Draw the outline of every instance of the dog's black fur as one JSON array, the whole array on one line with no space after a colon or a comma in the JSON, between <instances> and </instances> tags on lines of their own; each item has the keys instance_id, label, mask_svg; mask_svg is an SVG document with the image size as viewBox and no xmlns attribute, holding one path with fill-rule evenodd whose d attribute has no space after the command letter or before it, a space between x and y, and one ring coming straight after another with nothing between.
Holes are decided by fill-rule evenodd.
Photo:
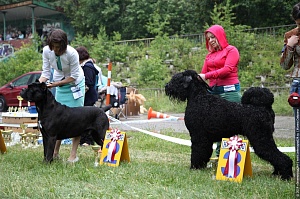
<instances>
[{"instance_id":1,"label":"dog's black fur","mask_svg":"<svg viewBox=\"0 0 300 199\"><path fill-rule=\"evenodd\" d=\"M103 108L89 106L72 108L61 104L57 102L45 83L36 82L29 85L27 89L23 89L20 94L23 99L27 101L34 102L36 106L38 114L38 119L43 139L44 153L44 161L49 162L53 161L53 156L56 140L60 140L79 136L90 132L94 140L98 145L102 146L105 134L109 127L109 121L105 112L111 108L111 105Z\"/></svg>"},{"instance_id":2,"label":"dog's black fur","mask_svg":"<svg viewBox=\"0 0 300 199\"><path fill-rule=\"evenodd\" d=\"M275 143L273 138L275 115L272 106L274 101L274 97L270 90L266 88L253 87L244 92L240 103L230 102L215 95L209 93L210 87L198 75L194 70L187 70L173 76L169 83L166 84L165 91L171 100L182 101L187 101L187 105L185 113L185 124L190 134L192 146L191 147L191 169L198 169L205 168L213 152L212 146L214 142L239 134L247 137L255 152L259 157L271 163L274 168L273 175L280 175L283 180L290 180L293 176L292 167L293 163L291 159L285 154L279 151Z\"/></svg>"}]
</instances>

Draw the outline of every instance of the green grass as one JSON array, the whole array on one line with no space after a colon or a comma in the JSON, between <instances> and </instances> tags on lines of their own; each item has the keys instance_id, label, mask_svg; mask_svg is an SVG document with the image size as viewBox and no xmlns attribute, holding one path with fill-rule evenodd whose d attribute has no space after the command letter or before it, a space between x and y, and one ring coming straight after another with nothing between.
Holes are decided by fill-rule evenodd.
<instances>
[{"instance_id":1,"label":"green grass","mask_svg":"<svg viewBox=\"0 0 300 199\"><path fill-rule=\"evenodd\" d=\"M0 198L9 199L38 199L71 198L75 199L80 198L168 198L173 199L184 198L202 198L223 199L232 197L237 198L256 199L279 198L283 199L294 198L294 194L295 184L294 179L289 182L282 181L278 178L271 175L273 170L271 165L260 159L252 152L251 155L253 174L253 178L245 177L241 183L222 181L218 181L213 178L215 174L213 169L209 168L202 170L190 170L190 147L171 143L159 139L139 132L127 132L130 157L130 163L121 162L119 167L111 167L104 165L98 167L94 167L94 154L91 147L80 147L78 150L80 161L74 165L66 163L71 146L69 145L63 145L61 149L61 160L56 161L49 165L42 163L43 150L42 147L34 149L22 149L20 145L8 147L8 152L0 156ZM277 144L281 146L294 146L291 139L276 139ZM188 134L173 132L160 132L168 135L179 137L185 139L189 139ZM294 160L294 153L287 153Z\"/></svg>"}]
</instances>

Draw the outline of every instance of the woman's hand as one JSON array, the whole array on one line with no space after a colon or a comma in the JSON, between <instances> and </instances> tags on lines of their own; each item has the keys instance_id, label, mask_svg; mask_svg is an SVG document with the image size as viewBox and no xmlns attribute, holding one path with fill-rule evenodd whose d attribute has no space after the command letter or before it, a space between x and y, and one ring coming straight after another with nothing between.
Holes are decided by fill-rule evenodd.
<instances>
[{"instance_id":1,"label":"woman's hand","mask_svg":"<svg viewBox=\"0 0 300 199\"><path fill-rule=\"evenodd\" d=\"M205 81L206 81L205 76L205 74L199 74L200 77Z\"/></svg>"},{"instance_id":2,"label":"woman's hand","mask_svg":"<svg viewBox=\"0 0 300 199\"><path fill-rule=\"evenodd\" d=\"M51 83L47 84L47 87L50 88L56 87L62 85L58 83L60 82L49 82Z\"/></svg>"},{"instance_id":3,"label":"woman's hand","mask_svg":"<svg viewBox=\"0 0 300 199\"><path fill-rule=\"evenodd\" d=\"M292 35L288 40L287 45L293 48L298 44L299 38L297 35Z\"/></svg>"}]
</instances>

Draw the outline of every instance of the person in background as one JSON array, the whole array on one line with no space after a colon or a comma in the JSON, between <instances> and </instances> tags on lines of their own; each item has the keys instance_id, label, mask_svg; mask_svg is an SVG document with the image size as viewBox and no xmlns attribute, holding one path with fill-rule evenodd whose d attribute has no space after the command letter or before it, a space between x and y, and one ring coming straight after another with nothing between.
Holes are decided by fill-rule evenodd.
<instances>
[{"instance_id":1,"label":"person in background","mask_svg":"<svg viewBox=\"0 0 300 199\"><path fill-rule=\"evenodd\" d=\"M42 47L46 46L47 44L47 34L48 34L46 30L44 28L41 36L41 38L40 36L42 43Z\"/></svg>"},{"instance_id":2,"label":"person in background","mask_svg":"<svg viewBox=\"0 0 300 199\"><path fill-rule=\"evenodd\" d=\"M300 45L299 41L300 29L300 3L297 3L297 4L293 6L291 15L297 26L297 27L289 31L284 34L284 46L282 50L282 56L281 54L280 64L283 69L288 70L293 67L291 74L292 83L291 84L290 93L296 92L296 89L300 95Z\"/></svg>"},{"instance_id":3,"label":"person in background","mask_svg":"<svg viewBox=\"0 0 300 199\"><path fill-rule=\"evenodd\" d=\"M103 74L102 76L102 71L100 67L96 64L96 60L92 58L93 60L94 66L98 71L98 78L96 88L97 94L98 92L99 93L100 87L103 85L102 80L103 82L102 78ZM99 94L98 94L98 98L99 98Z\"/></svg>"},{"instance_id":4,"label":"person in background","mask_svg":"<svg viewBox=\"0 0 300 199\"><path fill-rule=\"evenodd\" d=\"M18 31L18 39L24 39L24 34L20 31Z\"/></svg>"},{"instance_id":5,"label":"person in background","mask_svg":"<svg viewBox=\"0 0 300 199\"><path fill-rule=\"evenodd\" d=\"M12 37L11 36L10 32L8 31L7 30L6 36L6 40L11 40Z\"/></svg>"},{"instance_id":6,"label":"person in background","mask_svg":"<svg viewBox=\"0 0 300 199\"><path fill-rule=\"evenodd\" d=\"M53 68L53 82L47 84L48 88L56 87L55 99L62 104L71 107L80 107L84 105L85 79L83 70L80 66L79 61L79 56L76 50L72 47L68 45L67 34L63 30L59 29L54 29L49 35L47 41L48 45L44 47L42 55L43 59L43 68L41 76L39 80L41 82L46 82L50 79L51 75L51 71ZM80 159L77 156L77 151L80 140L80 136L72 139L72 149L69 156L68 161L72 163L76 162ZM57 140L56 143L53 156L57 159L59 156L59 151L61 143L61 140ZM76 94L77 95L73 95L72 89Z\"/></svg>"},{"instance_id":7,"label":"person in background","mask_svg":"<svg viewBox=\"0 0 300 199\"><path fill-rule=\"evenodd\" d=\"M84 106L94 106L96 102L98 99L98 90L97 92L98 76L99 72L94 66L94 61L90 56L87 50L84 46L83 46L76 48L76 49L79 55L79 62L84 72L85 78L85 86L86 90L85 95ZM93 137L89 134L88 134L86 135L81 136L80 145L84 145L85 146L90 145L94 145Z\"/></svg>"},{"instance_id":8,"label":"person in background","mask_svg":"<svg viewBox=\"0 0 300 199\"><path fill-rule=\"evenodd\" d=\"M205 30L206 46L208 53L205 58L201 73L198 75L204 80L208 80L209 84L212 89L212 94L219 95L220 97L232 102L241 102L240 83L238 77L238 68L239 58L240 58L238 49L228 43L225 31L222 26L218 25L214 25ZM220 142L217 142L216 156L219 157L220 149Z\"/></svg>"}]
</instances>

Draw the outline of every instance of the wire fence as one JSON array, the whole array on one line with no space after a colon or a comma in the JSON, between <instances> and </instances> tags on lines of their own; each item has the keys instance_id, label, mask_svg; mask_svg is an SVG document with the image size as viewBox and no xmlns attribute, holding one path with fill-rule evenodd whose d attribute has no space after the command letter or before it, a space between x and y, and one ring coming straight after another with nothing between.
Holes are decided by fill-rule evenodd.
<instances>
[{"instance_id":1,"label":"wire fence","mask_svg":"<svg viewBox=\"0 0 300 199\"><path fill-rule=\"evenodd\" d=\"M267 27L253 28L249 29L245 29L243 32L253 33L254 34L256 38L261 37L267 36L271 36L275 38L281 37L283 38L284 33L296 26L294 25L296 24L291 24L287 25L284 25ZM170 36L170 39L177 39L175 38L187 39L195 43L201 43L205 42L205 37L203 33L198 33L200 34L188 34L176 36ZM145 47L149 47L151 43L155 38L142 38L144 39L140 39L126 40L118 41L115 43L122 44L134 45L138 44L143 43Z\"/></svg>"}]
</instances>

